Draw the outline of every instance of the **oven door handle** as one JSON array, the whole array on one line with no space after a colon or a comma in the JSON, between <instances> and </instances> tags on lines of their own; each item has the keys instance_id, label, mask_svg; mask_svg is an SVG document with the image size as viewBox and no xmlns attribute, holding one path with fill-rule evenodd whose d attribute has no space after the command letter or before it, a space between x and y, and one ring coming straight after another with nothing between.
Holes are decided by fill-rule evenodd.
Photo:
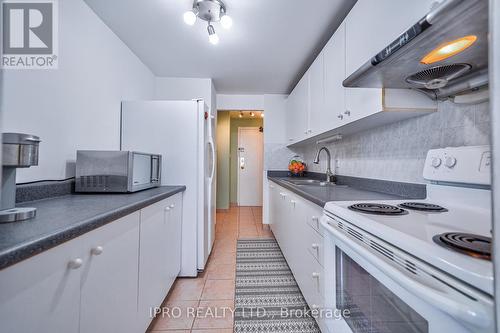
<instances>
[{"instance_id":1,"label":"oven door handle","mask_svg":"<svg viewBox=\"0 0 500 333\"><path fill-rule=\"evenodd\" d=\"M369 262L409 292L415 295L456 319L461 321L466 324L478 328L489 328L492 324L493 312L478 302L458 293L454 296L439 291L417 281L407 276L395 267L379 257L367 250L356 242L350 239L328 223L329 218L323 217L322 222L322 226L336 238L343 242Z\"/></svg>"}]
</instances>

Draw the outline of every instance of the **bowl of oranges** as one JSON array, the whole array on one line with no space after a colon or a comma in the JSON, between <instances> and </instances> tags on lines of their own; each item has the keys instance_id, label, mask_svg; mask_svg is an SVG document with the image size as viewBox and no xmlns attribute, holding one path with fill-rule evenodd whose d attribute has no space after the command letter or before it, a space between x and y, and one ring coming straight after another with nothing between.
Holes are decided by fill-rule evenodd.
<instances>
[{"instance_id":1,"label":"bowl of oranges","mask_svg":"<svg viewBox=\"0 0 500 333\"><path fill-rule=\"evenodd\" d=\"M291 176L293 176L300 177L304 175L304 173L306 170L306 165L303 160L301 160L298 156L294 156L290 161L288 167Z\"/></svg>"}]
</instances>

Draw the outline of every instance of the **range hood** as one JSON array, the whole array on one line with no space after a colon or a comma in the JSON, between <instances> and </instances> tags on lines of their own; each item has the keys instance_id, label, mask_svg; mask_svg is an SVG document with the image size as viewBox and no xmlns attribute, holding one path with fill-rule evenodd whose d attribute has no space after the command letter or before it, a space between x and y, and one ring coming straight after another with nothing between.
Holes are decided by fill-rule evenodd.
<instances>
[{"instance_id":1,"label":"range hood","mask_svg":"<svg viewBox=\"0 0 500 333\"><path fill-rule=\"evenodd\" d=\"M402 34L398 38L342 82L345 87L382 88L406 88L417 89L433 99L445 99L485 87L488 83L488 0L444 0L422 19ZM437 59L431 63L423 61L425 57L440 48L440 53L451 50L442 47L447 43L462 40L471 40L471 44L458 53L450 52L447 58L441 60ZM456 51L456 44L450 48Z\"/></svg>"}]
</instances>

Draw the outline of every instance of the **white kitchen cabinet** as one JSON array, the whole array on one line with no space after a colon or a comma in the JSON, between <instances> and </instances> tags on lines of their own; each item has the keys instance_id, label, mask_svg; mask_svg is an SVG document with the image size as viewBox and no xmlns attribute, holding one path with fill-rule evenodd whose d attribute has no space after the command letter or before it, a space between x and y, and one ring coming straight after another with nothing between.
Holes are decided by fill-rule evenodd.
<instances>
[{"instance_id":1,"label":"white kitchen cabinet","mask_svg":"<svg viewBox=\"0 0 500 333\"><path fill-rule=\"evenodd\" d=\"M181 251L182 193L178 194L116 220L60 245L0 271L0 332L63 332L67 333L108 332L144 332L151 322L150 307L160 306L165 298L180 270Z\"/></svg>"},{"instance_id":2,"label":"white kitchen cabinet","mask_svg":"<svg viewBox=\"0 0 500 333\"><path fill-rule=\"evenodd\" d=\"M322 208L308 201L271 181L270 186L270 201L273 208L271 228L287 262L309 306L313 308L324 306L324 277L323 262L324 254L323 237L319 230L319 218L322 214ZM324 328L322 320L318 319L319 327Z\"/></svg>"},{"instance_id":3,"label":"white kitchen cabinet","mask_svg":"<svg viewBox=\"0 0 500 333\"><path fill-rule=\"evenodd\" d=\"M179 193L171 198L169 202L167 218L168 238L167 244L168 248L167 250L168 258L168 284L171 285L175 280L179 274L181 266L181 238L182 216L182 194Z\"/></svg>"},{"instance_id":4,"label":"white kitchen cabinet","mask_svg":"<svg viewBox=\"0 0 500 333\"><path fill-rule=\"evenodd\" d=\"M430 11L433 0L424 0L420 1L408 0L395 1L389 0L374 1L370 0L359 0L345 19L345 56L346 78L381 51L401 34L423 17ZM345 110L339 110L338 116L343 118L344 124L361 119L378 112L399 109L435 109L437 104L419 92L407 92L407 98L399 99L399 94L393 94L389 91L376 88L345 88ZM389 13L399 13L394 15Z\"/></svg>"},{"instance_id":5,"label":"white kitchen cabinet","mask_svg":"<svg viewBox=\"0 0 500 333\"><path fill-rule=\"evenodd\" d=\"M305 132L305 136L313 136L321 133L325 128L325 116L326 112L325 107L325 83L324 52L321 52L310 67L309 74L310 75L309 80L310 84L309 87L310 91L309 98L308 119L307 128Z\"/></svg>"},{"instance_id":6,"label":"white kitchen cabinet","mask_svg":"<svg viewBox=\"0 0 500 333\"><path fill-rule=\"evenodd\" d=\"M288 98L287 103L287 110L286 131L288 139L288 143L292 144L300 141L307 137L308 124L309 118L309 96L310 92L309 85L309 72L307 72L298 83Z\"/></svg>"},{"instance_id":7,"label":"white kitchen cabinet","mask_svg":"<svg viewBox=\"0 0 500 333\"><path fill-rule=\"evenodd\" d=\"M421 93L407 89L351 88L344 88L342 84L345 78L351 74L431 10L432 0L415 1L411 0L394 1L390 0L373 1L369 0L359 0L308 70L306 74L292 92L289 99L287 126L290 146L306 144L337 135L349 135L375 127L436 111L437 103ZM303 94L306 80L310 89L307 94ZM392 15L395 11L399 15Z\"/></svg>"},{"instance_id":8,"label":"white kitchen cabinet","mask_svg":"<svg viewBox=\"0 0 500 333\"><path fill-rule=\"evenodd\" d=\"M417 1L413 0L379 0L375 1L371 0L358 0L345 19L346 29L346 76L350 75L374 56L381 51L405 31L422 18L431 10L431 7L435 0L421 0Z\"/></svg>"},{"instance_id":9,"label":"white kitchen cabinet","mask_svg":"<svg viewBox=\"0 0 500 333\"><path fill-rule=\"evenodd\" d=\"M75 239L16 264L0 271L0 331L12 333L41 332L54 332L77 333L79 329L80 291L80 281L83 261L81 240Z\"/></svg>"},{"instance_id":10,"label":"white kitchen cabinet","mask_svg":"<svg viewBox=\"0 0 500 333\"><path fill-rule=\"evenodd\" d=\"M80 319L80 333L109 332L135 332L137 308L138 259L139 251L139 211L131 214L82 236L84 252L84 264L82 270L81 284Z\"/></svg>"},{"instance_id":11,"label":"white kitchen cabinet","mask_svg":"<svg viewBox=\"0 0 500 333\"><path fill-rule=\"evenodd\" d=\"M325 106L321 117L314 121L312 126L318 128L316 135L341 126L345 111L345 89L342 84L345 77L345 24L342 23L331 38L325 47L324 52L324 100Z\"/></svg>"},{"instance_id":12,"label":"white kitchen cabinet","mask_svg":"<svg viewBox=\"0 0 500 333\"><path fill-rule=\"evenodd\" d=\"M138 323L139 329L145 331L151 321L150 312L152 307L160 306L171 287L180 269L181 213L178 213L182 206L182 193L175 196L156 203L141 210L140 235L138 297Z\"/></svg>"}]
</instances>

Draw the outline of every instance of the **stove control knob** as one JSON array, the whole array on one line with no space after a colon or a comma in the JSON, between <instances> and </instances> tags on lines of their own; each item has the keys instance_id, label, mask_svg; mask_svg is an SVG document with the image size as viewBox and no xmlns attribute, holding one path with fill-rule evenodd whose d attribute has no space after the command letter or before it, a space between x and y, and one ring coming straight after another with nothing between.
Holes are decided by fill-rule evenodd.
<instances>
[{"instance_id":1,"label":"stove control knob","mask_svg":"<svg viewBox=\"0 0 500 333\"><path fill-rule=\"evenodd\" d=\"M453 168L457 163L457 162L456 158L449 156L447 158L446 156L445 162L445 166L449 168Z\"/></svg>"},{"instance_id":2,"label":"stove control knob","mask_svg":"<svg viewBox=\"0 0 500 333\"><path fill-rule=\"evenodd\" d=\"M437 157L434 157L433 159L432 157L431 164L434 168L438 168L441 164L442 162L441 158Z\"/></svg>"}]
</instances>

